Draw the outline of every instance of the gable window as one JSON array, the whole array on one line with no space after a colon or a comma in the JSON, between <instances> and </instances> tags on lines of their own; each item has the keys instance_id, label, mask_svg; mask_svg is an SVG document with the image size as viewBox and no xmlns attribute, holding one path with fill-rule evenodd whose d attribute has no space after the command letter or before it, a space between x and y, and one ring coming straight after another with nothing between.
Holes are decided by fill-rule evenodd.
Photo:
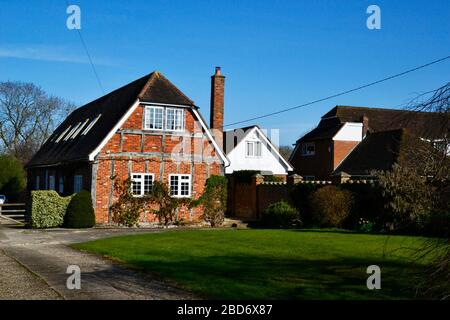
<instances>
[{"instance_id":1,"label":"gable window","mask_svg":"<svg viewBox=\"0 0 450 320\"><path fill-rule=\"evenodd\" d=\"M257 141L247 141L246 144L246 156L249 157L261 157L262 153L261 142Z\"/></svg>"},{"instance_id":2,"label":"gable window","mask_svg":"<svg viewBox=\"0 0 450 320\"><path fill-rule=\"evenodd\" d=\"M143 196L151 193L153 186L154 176L153 174L145 173L132 173L131 176L131 191L134 197L135 196Z\"/></svg>"},{"instance_id":3,"label":"gable window","mask_svg":"<svg viewBox=\"0 0 450 320\"><path fill-rule=\"evenodd\" d=\"M315 143L313 142L305 142L307 143L302 143L301 150L301 154L304 156L311 156L315 155Z\"/></svg>"},{"instance_id":4,"label":"gable window","mask_svg":"<svg viewBox=\"0 0 450 320\"><path fill-rule=\"evenodd\" d=\"M74 178L74 193L77 193L81 191L83 187L83 176L81 175L75 175Z\"/></svg>"},{"instance_id":5,"label":"gable window","mask_svg":"<svg viewBox=\"0 0 450 320\"><path fill-rule=\"evenodd\" d=\"M144 129L153 130L163 130L163 113L164 109L161 107L156 107L152 106L150 107L146 107L144 113Z\"/></svg>"},{"instance_id":6,"label":"gable window","mask_svg":"<svg viewBox=\"0 0 450 320\"><path fill-rule=\"evenodd\" d=\"M55 177L54 175L50 175L49 178L49 190L55 190Z\"/></svg>"},{"instance_id":7,"label":"gable window","mask_svg":"<svg viewBox=\"0 0 450 320\"><path fill-rule=\"evenodd\" d=\"M190 175L182 174L172 174L174 175L169 175L169 183L171 195L174 197L190 197L191 195L191 177Z\"/></svg>"},{"instance_id":8,"label":"gable window","mask_svg":"<svg viewBox=\"0 0 450 320\"><path fill-rule=\"evenodd\" d=\"M183 130L184 114L182 109L168 108L166 111L166 129L170 131L181 131Z\"/></svg>"}]
</instances>

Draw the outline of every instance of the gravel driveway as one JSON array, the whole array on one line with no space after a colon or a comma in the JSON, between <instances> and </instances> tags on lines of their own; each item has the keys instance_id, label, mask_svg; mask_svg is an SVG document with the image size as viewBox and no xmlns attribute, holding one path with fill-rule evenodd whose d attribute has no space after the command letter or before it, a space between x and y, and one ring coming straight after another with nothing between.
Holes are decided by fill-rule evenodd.
<instances>
[{"instance_id":1,"label":"gravel driveway","mask_svg":"<svg viewBox=\"0 0 450 320\"><path fill-rule=\"evenodd\" d=\"M190 299L195 298L191 294L177 288L172 284L166 283L154 278L148 274L125 268L116 263L92 254L81 252L68 247L68 244L121 235L156 231L149 229L106 229L72 230L57 229L49 230L35 230L21 229L4 220L0 220L0 299L98 299L111 299L115 300L132 299ZM69 265L79 266L81 271L81 289L68 290L66 284L67 278L71 275L66 273Z\"/></svg>"}]
</instances>

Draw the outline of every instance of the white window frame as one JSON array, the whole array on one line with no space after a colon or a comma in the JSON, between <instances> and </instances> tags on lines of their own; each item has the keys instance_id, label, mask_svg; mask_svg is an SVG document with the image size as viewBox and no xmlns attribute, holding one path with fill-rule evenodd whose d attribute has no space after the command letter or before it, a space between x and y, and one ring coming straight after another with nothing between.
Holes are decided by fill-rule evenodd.
<instances>
[{"instance_id":1,"label":"white window frame","mask_svg":"<svg viewBox=\"0 0 450 320\"><path fill-rule=\"evenodd\" d=\"M180 108L166 108L164 117L165 119L165 128L167 131L174 132L183 132L184 130L184 110ZM168 124L169 116L168 118L169 111L173 111L174 113L174 126L177 127L177 119L179 119L180 124L179 122L180 128L178 129L170 129L168 128ZM177 118L177 116L178 115L181 117Z\"/></svg>"},{"instance_id":2,"label":"white window frame","mask_svg":"<svg viewBox=\"0 0 450 320\"><path fill-rule=\"evenodd\" d=\"M145 195L145 177L151 177L151 183L150 194L152 187L153 189L154 181L154 174L152 173L141 173L133 172L135 173L131 173L130 179L131 177L131 194L135 197L141 197ZM133 183L135 182L139 182L140 184L140 190L139 194L135 194L133 188Z\"/></svg>"},{"instance_id":3,"label":"white window frame","mask_svg":"<svg viewBox=\"0 0 450 320\"><path fill-rule=\"evenodd\" d=\"M192 181L192 176L189 174L170 174L169 177L169 186L170 192L172 197L177 198L187 198L191 197ZM184 183L188 183L188 194L186 195L181 195L181 190L183 182ZM173 193L172 188L172 177L178 177L178 179L176 187L177 188L176 193Z\"/></svg>"},{"instance_id":4,"label":"white window frame","mask_svg":"<svg viewBox=\"0 0 450 320\"><path fill-rule=\"evenodd\" d=\"M261 141L247 141L249 140L245 141L245 153L246 157L253 158L258 158L262 157L262 145ZM251 154L248 152L251 151ZM258 145L259 147L259 148L257 147ZM258 152L259 150L259 154Z\"/></svg>"},{"instance_id":5,"label":"white window frame","mask_svg":"<svg viewBox=\"0 0 450 320\"><path fill-rule=\"evenodd\" d=\"M83 190L83 175L74 175L74 185L73 189L74 193L77 193Z\"/></svg>"},{"instance_id":6,"label":"white window frame","mask_svg":"<svg viewBox=\"0 0 450 320\"><path fill-rule=\"evenodd\" d=\"M164 109L163 107L155 106L145 106L144 111L143 122L143 126L144 130L151 130L158 131L162 131L164 130L165 122L165 116ZM161 110L162 114L161 124L161 128L151 128L150 125L150 119L147 119L147 112L151 110L155 110L154 112L155 116L156 114L156 110ZM153 118L156 119L156 116Z\"/></svg>"},{"instance_id":7,"label":"white window frame","mask_svg":"<svg viewBox=\"0 0 450 320\"><path fill-rule=\"evenodd\" d=\"M315 146L315 142L305 142L301 143L301 155L304 156L314 156L316 154L315 150L316 150ZM308 150L309 145L314 147L314 151L310 152Z\"/></svg>"}]
</instances>

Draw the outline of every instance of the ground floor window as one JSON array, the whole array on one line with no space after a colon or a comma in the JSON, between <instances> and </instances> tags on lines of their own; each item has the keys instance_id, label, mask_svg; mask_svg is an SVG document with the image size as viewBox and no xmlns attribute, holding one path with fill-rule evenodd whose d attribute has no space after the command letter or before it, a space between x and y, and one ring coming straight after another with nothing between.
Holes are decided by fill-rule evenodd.
<instances>
[{"instance_id":1,"label":"ground floor window","mask_svg":"<svg viewBox=\"0 0 450 320\"><path fill-rule=\"evenodd\" d=\"M83 176L81 175L75 175L74 178L74 193L77 193L81 191L83 187Z\"/></svg>"},{"instance_id":2,"label":"ground floor window","mask_svg":"<svg viewBox=\"0 0 450 320\"><path fill-rule=\"evenodd\" d=\"M133 195L136 196L142 196L151 193L153 185L154 178L154 174L144 173L132 173L131 176L131 190Z\"/></svg>"},{"instance_id":3,"label":"ground floor window","mask_svg":"<svg viewBox=\"0 0 450 320\"><path fill-rule=\"evenodd\" d=\"M40 177L39 175L35 177L35 190L39 190L40 188Z\"/></svg>"},{"instance_id":4,"label":"ground floor window","mask_svg":"<svg viewBox=\"0 0 450 320\"><path fill-rule=\"evenodd\" d=\"M49 178L49 190L55 190L55 177L54 175L50 175Z\"/></svg>"},{"instance_id":5,"label":"ground floor window","mask_svg":"<svg viewBox=\"0 0 450 320\"><path fill-rule=\"evenodd\" d=\"M191 195L191 175L183 174L172 174L174 175L169 175L169 183L171 195L175 197L190 197Z\"/></svg>"},{"instance_id":6,"label":"ground floor window","mask_svg":"<svg viewBox=\"0 0 450 320\"><path fill-rule=\"evenodd\" d=\"M59 177L58 188L59 193L63 193L64 191L64 187L63 178L61 177Z\"/></svg>"}]
</instances>

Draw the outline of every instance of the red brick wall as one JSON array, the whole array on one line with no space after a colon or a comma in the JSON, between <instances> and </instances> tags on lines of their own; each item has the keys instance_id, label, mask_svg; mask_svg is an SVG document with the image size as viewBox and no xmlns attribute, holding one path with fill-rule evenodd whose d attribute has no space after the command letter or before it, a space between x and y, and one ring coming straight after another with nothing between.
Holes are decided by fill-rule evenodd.
<instances>
[{"instance_id":1,"label":"red brick wall","mask_svg":"<svg viewBox=\"0 0 450 320\"><path fill-rule=\"evenodd\" d=\"M359 142L357 141L333 141L333 170L337 168L337 167L353 149Z\"/></svg>"},{"instance_id":2,"label":"red brick wall","mask_svg":"<svg viewBox=\"0 0 450 320\"><path fill-rule=\"evenodd\" d=\"M143 106L139 106L133 114L127 119L119 132L115 134L100 152L96 160L97 166L97 174L95 178L95 205L96 219L97 223L106 223L111 222L110 206L116 199L116 195L112 194L113 182L110 177L114 175L117 179L124 180L129 177L129 172L138 173L153 173L155 180L160 181L161 177L163 181L167 183L169 174L191 174L193 189L192 198L198 198L203 192L206 179L213 174L221 174L221 166L215 152L211 152L212 147L205 137L199 138L192 138L188 136L173 136L173 134L153 131L153 135L144 135L144 140L139 132L127 133L122 130L141 130L143 121ZM190 159L177 163L168 155L175 148L180 148L180 143L184 140L183 149L184 153L189 156L194 154L198 156L194 162ZM179 219L194 220L200 220L203 208L199 207L190 211L186 208L180 208ZM185 127L190 133L202 131L196 123L195 115L189 110L185 108ZM154 215L149 213L142 217L140 221L155 221ZM204 158L209 157L214 157L215 161L210 163L201 160L202 150Z\"/></svg>"},{"instance_id":3,"label":"red brick wall","mask_svg":"<svg viewBox=\"0 0 450 320\"><path fill-rule=\"evenodd\" d=\"M301 155L301 147L298 148L292 158L291 163L293 165L295 173L296 173L302 176L314 176L316 180L324 179L328 179L330 174L333 170L332 151L333 144L331 139L324 139L315 141L315 155L309 156Z\"/></svg>"}]
</instances>

